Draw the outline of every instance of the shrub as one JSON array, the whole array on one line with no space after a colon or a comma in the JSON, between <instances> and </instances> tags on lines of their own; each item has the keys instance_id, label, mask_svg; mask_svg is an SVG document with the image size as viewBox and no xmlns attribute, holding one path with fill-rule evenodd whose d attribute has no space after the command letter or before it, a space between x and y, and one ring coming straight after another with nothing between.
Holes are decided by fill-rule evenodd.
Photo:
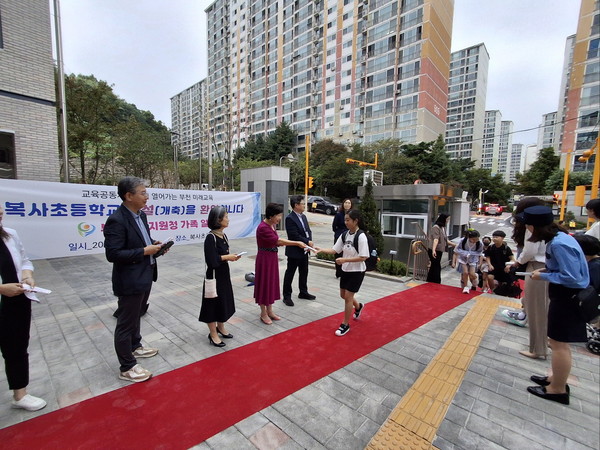
<instances>
[{"instance_id":1,"label":"shrub","mask_svg":"<svg viewBox=\"0 0 600 450\"><path fill-rule=\"evenodd\" d=\"M335 261L336 257L336 255L334 254L330 254L322 252L318 252L316 255L317 259L325 260L330 261Z\"/></svg>"},{"instance_id":2,"label":"shrub","mask_svg":"<svg viewBox=\"0 0 600 450\"><path fill-rule=\"evenodd\" d=\"M392 275L398 275L403 276L407 274L407 265L399 261L385 260L380 260L377 264L377 271L385 274Z\"/></svg>"}]
</instances>

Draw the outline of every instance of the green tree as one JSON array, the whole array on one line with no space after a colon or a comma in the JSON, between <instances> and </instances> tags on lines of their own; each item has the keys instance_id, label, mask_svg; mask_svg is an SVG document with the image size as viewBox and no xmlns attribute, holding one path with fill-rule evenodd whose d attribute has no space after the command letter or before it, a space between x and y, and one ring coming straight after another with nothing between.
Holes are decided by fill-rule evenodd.
<instances>
[{"instance_id":1,"label":"green tree","mask_svg":"<svg viewBox=\"0 0 600 450\"><path fill-rule=\"evenodd\" d=\"M111 145L111 134L118 108L117 98L108 84L103 81L98 81L94 76L72 75L65 76L65 84L67 111L67 134L69 149L69 159L75 158L79 174L79 178L82 183L95 183L101 178L111 178L110 171L115 169L111 164L114 160L113 149Z\"/></svg>"},{"instance_id":2,"label":"green tree","mask_svg":"<svg viewBox=\"0 0 600 450\"><path fill-rule=\"evenodd\" d=\"M373 194L373 184L371 179L369 178L365 186L365 192L359 207L362 218L364 230L368 233L375 239L378 255L383 255L384 247L384 241L381 229L381 224L378 217L377 206Z\"/></svg>"},{"instance_id":3,"label":"green tree","mask_svg":"<svg viewBox=\"0 0 600 450\"><path fill-rule=\"evenodd\" d=\"M576 186L585 185L592 185L593 173L589 171L583 172L571 172L569 175L567 190L574 190ZM549 193L563 189L564 177L564 169L560 169L556 168L545 183L545 191Z\"/></svg>"},{"instance_id":4,"label":"green tree","mask_svg":"<svg viewBox=\"0 0 600 450\"><path fill-rule=\"evenodd\" d=\"M552 147L542 149L539 153L538 158L531 166L530 169L521 174L517 174L516 178L517 184L517 192L524 195L548 195L553 192L547 189L546 182L559 165L560 157L556 155Z\"/></svg>"},{"instance_id":5,"label":"green tree","mask_svg":"<svg viewBox=\"0 0 600 450\"><path fill-rule=\"evenodd\" d=\"M344 145L336 143L331 140L323 140L312 146L309 175L314 177L314 184L313 192L324 195L326 187L328 196L339 198L348 197L352 197L356 195L356 188L360 185L363 169L359 167L347 164L346 160L350 155L347 148Z\"/></svg>"}]
</instances>

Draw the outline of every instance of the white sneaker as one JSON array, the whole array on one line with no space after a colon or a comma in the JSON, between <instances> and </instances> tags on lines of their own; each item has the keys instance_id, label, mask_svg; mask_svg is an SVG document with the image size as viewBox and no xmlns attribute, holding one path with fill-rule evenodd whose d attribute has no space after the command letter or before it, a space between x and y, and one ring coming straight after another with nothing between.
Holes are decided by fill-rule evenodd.
<instances>
[{"instance_id":1,"label":"white sneaker","mask_svg":"<svg viewBox=\"0 0 600 450\"><path fill-rule=\"evenodd\" d=\"M133 355L137 358L149 358L154 356L158 353L158 349L146 347L139 347L133 351Z\"/></svg>"},{"instance_id":2,"label":"white sneaker","mask_svg":"<svg viewBox=\"0 0 600 450\"><path fill-rule=\"evenodd\" d=\"M39 410L43 408L48 404L42 398L38 398L29 394L27 394L18 401L13 399L11 403L11 408L24 409L30 411L35 411Z\"/></svg>"},{"instance_id":3,"label":"white sneaker","mask_svg":"<svg viewBox=\"0 0 600 450\"><path fill-rule=\"evenodd\" d=\"M468 286L465 286L462 291L463 294L469 294L470 292L470 290Z\"/></svg>"},{"instance_id":4,"label":"white sneaker","mask_svg":"<svg viewBox=\"0 0 600 450\"><path fill-rule=\"evenodd\" d=\"M138 364L137 364L129 370L125 372L120 372L119 378L123 380L135 382L143 382L148 380L152 377L152 373L148 370L144 369Z\"/></svg>"}]
</instances>

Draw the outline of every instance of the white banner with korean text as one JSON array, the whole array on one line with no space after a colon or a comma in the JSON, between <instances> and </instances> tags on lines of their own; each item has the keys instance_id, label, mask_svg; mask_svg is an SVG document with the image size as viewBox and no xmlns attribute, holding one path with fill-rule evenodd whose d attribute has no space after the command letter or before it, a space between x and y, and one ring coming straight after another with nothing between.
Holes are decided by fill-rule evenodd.
<instances>
[{"instance_id":1,"label":"white banner with korean text","mask_svg":"<svg viewBox=\"0 0 600 450\"><path fill-rule=\"evenodd\" d=\"M116 186L110 186L0 179L0 204L4 210L3 226L16 229L30 258L41 259L99 253L104 251L103 227L108 217L121 203ZM149 198L144 211L147 215L152 238L163 242L172 237L177 245L203 242L209 230L206 223L210 209L217 204L227 208L230 222L226 232L229 239L253 236L261 218L260 205L260 193L183 190L147 188Z\"/></svg>"}]
</instances>

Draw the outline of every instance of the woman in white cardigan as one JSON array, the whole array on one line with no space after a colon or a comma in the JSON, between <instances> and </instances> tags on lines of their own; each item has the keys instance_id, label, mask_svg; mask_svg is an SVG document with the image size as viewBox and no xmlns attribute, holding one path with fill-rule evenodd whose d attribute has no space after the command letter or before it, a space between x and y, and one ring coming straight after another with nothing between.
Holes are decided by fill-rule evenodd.
<instances>
[{"instance_id":1,"label":"woman in white cardigan","mask_svg":"<svg viewBox=\"0 0 600 450\"><path fill-rule=\"evenodd\" d=\"M534 359L541 358L546 358L548 352L547 319L549 303L548 288L548 282L540 280L532 280L530 276L526 276L522 302L524 309L520 311L503 310L502 314L510 322L520 326L529 325L529 349L520 351L521 355ZM519 271L530 272L545 267L545 259L546 245L544 241L534 242L529 241L533 233L526 229L522 219L522 212L530 206L543 205L542 201L535 197L529 197L520 201L515 210L515 220L513 237L518 249L517 262L519 266Z\"/></svg>"},{"instance_id":2,"label":"woman in white cardigan","mask_svg":"<svg viewBox=\"0 0 600 450\"><path fill-rule=\"evenodd\" d=\"M33 267L15 230L2 227L2 220L4 212L0 205L0 274L2 281L0 285L0 347L5 363L5 369L9 387L13 392L12 407L32 411L38 410L46 406L46 401L28 394L26 389L29 382L29 368L28 351L31 317L31 300L35 300L35 294L25 291L22 285L36 286L33 277Z\"/></svg>"}]
</instances>

